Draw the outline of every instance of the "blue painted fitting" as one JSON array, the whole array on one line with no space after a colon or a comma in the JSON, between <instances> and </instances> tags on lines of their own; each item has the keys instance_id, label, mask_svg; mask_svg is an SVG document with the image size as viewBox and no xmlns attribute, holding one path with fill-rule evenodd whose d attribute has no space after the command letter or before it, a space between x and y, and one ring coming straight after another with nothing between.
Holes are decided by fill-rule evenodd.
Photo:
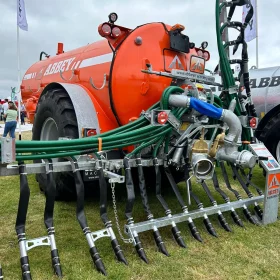
<instances>
[{"instance_id":1,"label":"blue painted fitting","mask_svg":"<svg viewBox=\"0 0 280 280\"><path fill-rule=\"evenodd\" d=\"M210 104L195 98L191 97L190 96L190 101L189 106L197 111L203 115L205 115L211 117L215 119L220 119L222 115L223 111L223 109L215 107L214 105Z\"/></svg>"}]
</instances>

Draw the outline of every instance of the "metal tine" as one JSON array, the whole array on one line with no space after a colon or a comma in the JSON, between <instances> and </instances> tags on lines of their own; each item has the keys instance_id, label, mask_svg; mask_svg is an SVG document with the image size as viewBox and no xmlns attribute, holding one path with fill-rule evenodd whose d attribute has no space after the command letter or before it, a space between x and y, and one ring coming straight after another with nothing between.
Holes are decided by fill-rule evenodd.
<instances>
[{"instance_id":1,"label":"metal tine","mask_svg":"<svg viewBox=\"0 0 280 280\"><path fill-rule=\"evenodd\" d=\"M105 267L99 254L95 245L93 237L92 238L90 227L89 229L84 209L84 185L78 165L76 160L72 159L73 158L68 158L70 161L72 165L72 169L75 182L76 191L77 197L77 204L76 213L77 219L86 237L90 249L89 251L94 264L97 270L106 276L107 274Z\"/></svg>"},{"instance_id":2,"label":"metal tine","mask_svg":"<svg viewBox=\"0 0 280 280\"><path fill-rule=\"evenodd\" d=\"M144 175L143 168L140 156L136 157L136 162L138 171L139 185L142 202L144 209L147 215L147 219L151 221L153 221L154 217L152 213L149 205L147 193L146 189L146 185ZM160 252L167 256L170 256L166 248L158 229L155 225L153 228L153 235L158 248Z\"/></svg>"},{"instance_id":3,"label":"metal tine","mask_svg":"<svg viewBox=\"0 0 280 280\"><path fill-rule=\"evenodd\" d=\"M223 161L219 161L221 168L222 172L227 188L232 192L233 192L237 199L237 200L241 201L242 199L241 195L236 190L232 188L230 183L229 180L227 172ZM245 204L243 206L243 212L248 221L253 224L256 225L256 223L257 223L252 215L249 211ZM235 219L234 214L232 215L233 219Z\"/></svg>"},{"instance_id":4,"label":"metal tine","mask_svg":"<svg viewBox=\"0 0 280 280\"><path fill-rule=\"evenodd\" d=\"M210 220L207 215L208 214L204 214L204 218L203 222L207 230L207 232L215 237L219 237L218 236ZM203 204L195 194L193 193L192 188L190 183L189 181L189 185L190 193L191 197L193 198L197 205L198 209L203 210L204 208Z\"/></svg>"},{"instance_id":5,"label":"metal tine","mask_svg":"<svg viewBox=\"0 0 280 280\"><path fill-rule=\"evenodd\" d=\"M153 160L154 165L155 169L156 179L156 196L164 209L167 217L172 217L172 213L167 203L164 199L161 193L161 173L157 158L155 157ZM175 222L173 221L171 226L172 226L171 230L174 238L179 246L185 248L187 247L183 239L180 234L180 232Z\"/></svg>"},{"instance_id":6,"label":"metal tine","mask_svg":"<svg viewBox=\"0 0 280 280\"><path fill-rule=\"evenodd\" d=\"M248 178L244 170L242 169L240 169L240 171L243 176L243 177L240 178L247 180L246 181L246 186L248 187L250 185L254 187L258 193L259 195L263 195L263 193L261 189L259 189L259 187L252 182L250 181L252 180L248 179L252 177L252 170L251 168L248 176L250 177ZM257 203L254 207L255 210L257 214L260 218L261 220L263 216L263 211L259 205Z\"/></svg>"},{"instance_id":7,"label":"metal tine","mask_svg":"<svg viewBox=\"0 0 280 280\"><path fill-rule=\"evenodd\" d=\"M51 159L45 159L46 164L48 164L48 168L46 168L47 184L46 191L45 189L46 199L44 217L45 226L46 226L51 245L51 251L52 263L55 274L60 278L62 278L63 277L62 272L58 250L56 246L55 237L55 231L53 221L53 216L55 200L56 184L54 180L53 169L53 164Z\"/></svg>"},{"instance_id":8,"label":"metal tine","mask_svg":"<svg viewBox=\"0 0 280 280\"><path fill-rule=\"evenodd\" d=\"M218 205L216 201L213 197L209 189L209 188L206 183L204 179L203 181L202 179L201 184L209 199L213 206L218 207ZM232 230L226 220L221 211L219 209L218 214L218 219L221 225L226 231L231 232L232 232Z\"/></svg>"},{"instance_id":9,"label":"metal tine","mask_svg":"<svg viewBox=\"0 0 280 280\"><path fill-rule=\"evenodd\" d=\"M242 178L238 172L238 171L235 165L233 164L231 164L231 167L233 171L235 176L248 196L250 198L254 197L252 193L246 185ZM262 219L263 215L262 211L260 207L256 201L255 204L254 208L256 212L260 219Z\"/></svg>"},{"instance_id":10,"label":"metal tine","mask_svg":"<svg viewBox=\"0 0 280 280\"><path fill-rule=\"evenodd\" d=\"M166 175L179 203L184 213L188 213L188 209L181 195L177 185L168 166L165 166L164 169ZM203 242L203 240L194 223L192 219L190 217L188 220L188 225L190 229L191 233L194 238L200 242ZM189 178L185 176L185 180L187 180Z\"/></svg>"},{"instance_id":11,"label":"metal tine","mask_svg":"<svg viewBox=\"0 0 280 280\"><path fill-rule=\"evenodd\" d=\"M203 210L203 205L197 196L193 193L192 188L192 186L190 178L191 178L189 172L189 166L190 165L186 164L184 166L184 176L185 174L186 187L188 188L189 192L190 195L196 203L199 209ZM215 237L219 237L218 236L208 217L206 213L205 212L203 222L206 228L207 232ZM188 162L188 160L185 161Z\"/></svg>"},{"instance_id":12,"label":"metal tine","mask_svg":"<svg viewBox=\"0 0 280 280\"><path fill-rule=\"evenodd\" d=\"M104 224L107 229L111 239L111 244L114 251L116 257L118 261L123 263L127 265L128 263L120 246L112 228L112 224L108 217L107 212L107 184L105 179L104 172L102 166L102 161L98 159L97 167L96 165L99 178L100 196L100 216Z\"/></svg>"},{"instance_id":13,"label":"metal tine","mask_svg":"<svg viewBox=\"0 0 280 280\"><path fill-rule=\"evenodd\" d=\"M241 174L244 175L240 177L246 181L246 186L248 187L250 185L255 188L259 195L263 195L263 193L261 189L255 184L252 182L250 178L252 178L252 172L251 174L252 170L251 172L252 169L250 169L249 173L247 176L244 170L243 169L239 169Z\"/></svg>"},{"instance_id":14,"label":"metal tine","mask_svg":"<svg viewBox=\"0 0 280 280\"><path fill-rule=\"evenodd\" d=\"M221 189L218 181L216 172L214 171L212 179L215 190L220 194L225 201L227 203L231 203L230 200L230 199ZM238 226L243 227L244 227L242 220L239 217L234 208L231 208L231 216L233 220Z\"/></svg>"},{"instance_id":15,"label":"metal tine","mask_svg":"<svg viewBox=\"0 0 280 280\"><path fill-rule=\"evenodd\" d=\"M16 227L15 227L18 238L18 240L20 251L20 259L22 274L22 279L25 280L32 280L30 269L29 260L25 244L26 237L25 234L25 227L28 207L30 194L30 191L28 183L26 170L26 166L23 162L19 162L18 165L19 165L20 183L20 193L16 223Z\"/></svg>"},{"instance_id":16,"label":"metal tine","mask_svg":"<svg viewBox=\"0 0 280 280\"><path fill-rule=\"evenodd\" d=\"M129 225L133 225L134 221L132 216L132 212L135 199L135 196L134 185L131 172L131 168L129 162L129 158L125 157L123 161L125 170L125 178L127 194L127 201L126 206L125 215L127 219L127 224ZM142 246L142 244L138 235L137 232L133 232L133 243L135 247L137 253L140 258L146 263L148 263L148 260L145 252Z\"/></svg>"}]
</instances>

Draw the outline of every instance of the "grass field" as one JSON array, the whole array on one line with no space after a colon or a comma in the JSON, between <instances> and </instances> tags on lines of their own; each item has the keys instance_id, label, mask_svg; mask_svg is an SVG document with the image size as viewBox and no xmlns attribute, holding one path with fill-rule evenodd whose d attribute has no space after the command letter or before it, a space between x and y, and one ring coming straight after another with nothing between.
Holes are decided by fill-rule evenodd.
<instances>
[{"instance_id":1,"label":"grass field","mask_svg":"<svg viewBox=\"0 0 280 280\"><path fill-rule=\"evenodd\" d=\"M236 210L246 226L241 228L234 224L228 212L224 214L234 232L230 234L221 228L215 216L209 217L219 236L218 238L209 235L205 230L201 219L194 220L204 240L202 244L192 238L186 223L177 224L188 247L187 249L180 248L172 238L170 227L159 229L171 257L167 257L157 251L151 232L141 233L140 237L150 263L146 264L137 257L134 247L130 244L124 244L119 237L115 224L111 200L109 191L109 201L108 214L114 225L115 233L128 261L128 266L116 262L109 239L99 239L96 244L109 276L103 276L97 272L92 263L87 243L75 216L75 202L56 202L54 219L56 231L56 240L65 280L114 279L131 279L135 280L150 279L201 279L214 280L237 279L280 279L280 225L279 221L266 226L255 226L246 221L241 210ZM14 280L21 279L21 271L19 261L19 250L15 230L15 223L17 211L19 194L19 177L2 177L0 187L0 261L2 265L4 274L4 280ZM26 228L27 239L46 235L43 217L45 198L39 189L33 174L28 176L31 193ZM50 248L46 246L36 248L28 252L33 280L57 279L53 274L50 255ZM86 204L85 209L89 225L92 231L98 230L104 227L99 216L99 201L97 196L86 197ZM126 194L124 185L118 185L116 189L117 204L120 222L122 227L125 223L124 213L125 209ZM155 217L163 217L164 213L154 194L154 189L148 189L149 201ZM138 192L137 198L134 210L134 219L136 223L145 220L145 215ZM171 190L165 190L164 195L174 213L180 213L180 208ZM255 169L253 181L264 189L265 179L262 175L261 170ZM196 186L195 190L207 207L211 205L201 187ZM213 191L213 186L209 185L218 203L224 203L219 195ZM186 199L186 193L184 184L180 184L180 190ZM235 182L234 187L239 190L245 199L245 194ZM30 139L30 133L23 133L23 139ZM235 201L234 196L226 190L226 193ZM220 177L221 187L225 190ZM188 208L195 209L193 204Z\"/></svg>"}]
</instances>

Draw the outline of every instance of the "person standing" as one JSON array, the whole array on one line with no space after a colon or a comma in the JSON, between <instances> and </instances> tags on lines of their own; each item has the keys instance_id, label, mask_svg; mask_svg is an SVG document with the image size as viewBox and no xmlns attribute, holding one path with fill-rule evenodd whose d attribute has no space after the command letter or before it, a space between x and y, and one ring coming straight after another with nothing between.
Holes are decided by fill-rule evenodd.
<instances>
[{"instance_id":1,"label":"person standing","mask_svg":"<svg viewBox=\"0 0 280 280\"><path fill-rule=\"evenodd\" d=\"M25 111L25 107L23 103L21 106L20 118L21 120L21 125L25 125L25 115L26 117Z\"/></svg>"},{"instance_id":2,"label":"person standing","mask_svg":"<svg viewBox=\"0 0 280 280\"><path fill-rule=\"evenodd\" d=\"M1 102L1 98L0 101L0 121L4 120L3 119L3 106Z\"/></svg>"},{"instance_id":3,"label":"person standing","mask_svg":"<svg viewBox=\"0 0 280 280\"><path fill-rule=\"evenodd\" d=\"M3 137L6 137L8 133L9 133L12 138L15 138L15 132L17 124L18 113L17 108L13 102L9 100L8 105L8 109L4 115L4 117L6 120L4 130Z\"/></svg>"},{"instance_id":4,"label":"person standing","mask_svg":"<svg viewBox=\"0 0 280 280\"><path fill-rule=\"evenodd\" d=\"M5 103L3 105L3 119L5 123L6 121L6 120L5 116L6 112L8 109L8 99L5 99Z\"/></svg>"}]
</instances>

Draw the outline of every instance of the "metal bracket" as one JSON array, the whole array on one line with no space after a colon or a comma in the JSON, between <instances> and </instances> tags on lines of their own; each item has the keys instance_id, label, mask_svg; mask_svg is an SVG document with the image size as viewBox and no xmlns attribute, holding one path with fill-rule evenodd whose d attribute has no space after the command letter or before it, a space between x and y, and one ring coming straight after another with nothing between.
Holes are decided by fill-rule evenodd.
<instances>
[{"instance_id":1,"label":"metal bracket","mask_svg":"<svg viewBox=\"0 0 280 280\"><path fill-rule=\"evenodd\" d=\"M119 175L117 174L106 170L105 172L104 170L104 176L108 178L109 178L109 183L124 183L125 181L125 176Z\"/></svg>"},{"instance_id":2,"label":"metal bracket","mask_svg":"<svg viewBox=\"0 0 280 280\"><path fill-rule=\"evenodd\" d=\"M168 119L167 121L178 131L181 125L181 122L172 114L171 110L160 110L154 109L156 110L151 110L151 113L145 113L145 115L150 116L149 122L150 121L152 125L157 126L162 126L162 124L158 124L156 121L156 116L159 112L163 112L163 111L167 113L168 115Z\"/></svg>"},{"instance_id":3,"label":"metal bracket","mask_svg":"<svg viewBox=\"0 0 280 280\"><path fill-rule=\"evenodd\" d=\"M16 161L15 150L15 140L14 138L10 138L2 137L1 140L1 163L4 164L8 164Z\"/></svg>"},{"instance_id":4,"label":"metal bracket","mask_svg":"<svg viewBox=\"0 0 280 280\"><path fill-rule=\"evenodd\" d=\"M28 251L36 247L41 246L49 246L51 245L49 236L43 236L45 237L41 237L33 239L27 240L25 242L27 252Z\"/></svg>"},{"instance_id":5,"label":"metal bracket","mask_svg":"<svg viewBox=\"0 0 280 280\"><path fill-rule=\"evenodd\" d=\"M210 215L217 214L220 210L221 212L230 211L233 207L234 209L243 207L244 205L248 206L253 204L256 202L262 202L264 199L264 195L246 199L227 203L209 207L201 209L194 210L189 212L176 214L172 215L172 217L164 217L155 219L152 221L146 221L137 223L130 225L125 225L125 233L133 239L132 233L137 232L138 233L146 231L151 230L156 226L158 228L170 225L172 222L178 223L187 221L189 218L194 219L203 217L205 214Z\"/></svg>"},{"instance_id":6,"label":"metal bracket","mask_svg":"<svg viewBox=\"0 0 280 280\"><path fill-rule=\"evenodd\" d=\"M95 86L93 82L92 77L90 77L90 80L89 80L92 87L97 90L100 90L104 88L106 84L106 79L107 75L105 74L104 73L104 78L102 86L99 88Z\"/></svg>"},{"instance_id":7,"label":"metal bracket","mask_svg":"<svg viewBox=\"0 0 280 280\"><path fill-rule=\"evenodd\" d=\"M105 237L110 237L109 231L106 229L102 229L104 230L94 231L96 232L91 232L91 235L94 241L94 242L99 239Z\"/></svg>"},{"instance_id":8,"label":"metal bracket","mask_svg":"<svg viewBox=\"0 0 280 280\"><path fill-rule=\"evenodd\" d=\"M74 73L75 70L74 69L70 72L72 72L72 74L70 78L69 79L65 79L63 76L63 74L62 70L59 71L61 79L63 79L65 81L71 81L73 78L75 74Z\"/></svg>"},{"instance_id":9,"label":"metal bracket","mask_svg":"<svg viewBox=\"0 0 280 280\"><path fill-rule=\"evenodd\" d=\"M41 87L39 83L39 87L38 87L37 91L32 91L30 87L31 86L28 86L28 90L32 93L34 94L40 92Z\"/></svg>"},{"instance_id":10,"label":"metal bracket","mask_svg":"<svg viewBox=\"0 0 280 280\"><path fill-rule=\"evenodd\" d=\"M249 147L253 154L260 158L259 162L266 172L266 180L264 200L263 215L262 224L266 225L267 224L277 221L278 217L279 198L280 188L280 166L279 164L268 150L261 142L257 144L250 144Z\"/></svg>"}]
</instances>

